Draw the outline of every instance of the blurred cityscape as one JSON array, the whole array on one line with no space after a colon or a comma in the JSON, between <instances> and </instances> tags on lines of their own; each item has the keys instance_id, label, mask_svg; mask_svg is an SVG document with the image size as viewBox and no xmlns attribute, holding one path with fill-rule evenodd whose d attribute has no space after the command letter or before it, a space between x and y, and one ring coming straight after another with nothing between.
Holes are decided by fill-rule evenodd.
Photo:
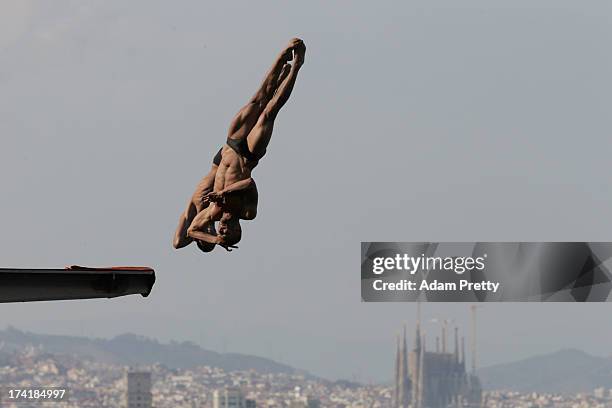
<instances>
[{"instance_id":1,"label":"blurred cityscape","mask_svg":"<svg viewBox=\"0 0 612 408\"><path fill-rule=\"evenodd\" d=\"M333 382L312 377L302 374L262 374L253 370L228 372L218 368L203 366L190 369L170 369L158 364L133 368L124 365L101 363L91 360L63 355L54 355L34 347L28 347L14 354L0 366L0 377L3 389L14 388L60 387L68 389L68 400L60 402L39 402L29 405L7 401L5 392L1 407L9 408L38 407L94 407L165 408L234 407L238 408L265 407L313 408L322 407L344 408L393 407L396 384L380 385L364 385L341 381ZM482 393L482 406L496 408L506 407L521 408L551 407L570 408L595 408L612 407L612 389L598 388L591 392L572 395L487 391Z\"/></svg>"}]
</instances>

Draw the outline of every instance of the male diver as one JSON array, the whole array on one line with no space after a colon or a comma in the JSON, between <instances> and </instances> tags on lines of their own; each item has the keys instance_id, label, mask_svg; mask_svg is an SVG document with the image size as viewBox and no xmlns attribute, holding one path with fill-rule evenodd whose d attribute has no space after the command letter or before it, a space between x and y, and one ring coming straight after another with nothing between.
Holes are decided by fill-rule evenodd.
<instances>
[{"instance_id":1,"label":"male diver","mask_svg":"<svg viewBox=\"0 0 612 408\"><path fill-rule=\"evenodd\" d=\"M289 98L304 60L306 47L301 39L293 38L278 56L255 95L236 115L231 122L226 143L215 156L211 170L198 185L185 211L180 218L173 244L175 248L182 248L195 240L199 248L205 252L211 251L215 245L219 245L230 251L241 239L240 219L251 220L255 218L257 212L258 192L251 173L265 153L271 137L276 116ZM214 224L218 220L219 226L217 233Z\"/></svg>"}]
</instances>

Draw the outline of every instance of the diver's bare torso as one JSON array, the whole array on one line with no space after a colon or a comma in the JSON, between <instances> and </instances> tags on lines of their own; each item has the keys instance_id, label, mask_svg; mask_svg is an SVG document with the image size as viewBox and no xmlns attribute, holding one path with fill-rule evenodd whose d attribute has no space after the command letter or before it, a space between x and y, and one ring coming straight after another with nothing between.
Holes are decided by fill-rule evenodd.
<instances>
[{"instance_id":1,"label":"diver's bare torso","mask_svg":"<svg viewBox=\"0 0 612 408\"><path fill-rule=\"evenodd\" d=\"M219 208L219 210L213 209L217 213L217 217L219 212L229 212L244 220L250 220L254 218L257 210L258 196L257 188L254 181L251 177L251 169L245 158L240 155L227 145L224 145L222 149L222 159L216 174L213 190L218 195L208 195L208 200L216 200L210 204ZM244 187L232 191L231 187L249 179L249 183L243 183Z\"/></svg>"},{"instance_id":2,"label":"diver's bare torso","mask_svg":"<svg viewBox=\"0 0 612 408\"><path fill-rule=\"evenodd\" d=\"M217 192L222 191L225 187L247 178L251 177L251 169L246 164L246 160L226 144L222 149L222 160L218 167L214 181L213 191Z\"/></svg>"}]
</instances>

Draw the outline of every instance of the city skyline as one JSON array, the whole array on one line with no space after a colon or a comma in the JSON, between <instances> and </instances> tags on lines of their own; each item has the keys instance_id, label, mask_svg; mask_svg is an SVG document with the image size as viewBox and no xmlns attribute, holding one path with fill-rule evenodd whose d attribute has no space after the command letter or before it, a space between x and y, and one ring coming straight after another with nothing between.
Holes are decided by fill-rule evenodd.
<instances>
[{"instance_id":1,"label":"city skyline","mask_svg":"<svg viewBox=\"0 0 612 408\"><path fill-rule=\"evenodd\" d=\"M155 408L250 408L316 408L320 407L337 408L385 408L393 406L395 392L393 385L357 385L344 382L332 383L294 374L265 374L254 371L225 371L214 367L200 366L189 369L170 369L158 364L140 367L138 375L143 381L143 387L136 393L130 393L130 367L119 364L103 364L93 361L54 355L31 348L10 356L0 367L0 373L4 380L4 389L39 387L47 387L59 384L69 390L66 399L53 404L63 408L91 408L127 406L130 400L129 396L141 393L147 402L151 396ZM491 390L483 392L483 402L487 408L506 408L534 404L564 408L583 406L603 408L612 404L612 387L596 387L580 393L521 392L504 390ZM22 405L11 400L10 394L5 394L1 397L3 406L15 408Z\"/></svg>"},{"instance_id":2,"label":"city skyline","mask_svg":"<svg viewBox=\"0 0 612 408\"><path fill-rule=\"evenodd\" d=\"M427 311L435 304L422 304L414 304L415 317L413 321L415 325L419 327L423 336L428 338L430 343L428 349L434 351L451 350L451 342L444 342L444 332L450 340L453 331L457 331L459 327L464 327L464 333L461 337L461 348L467 348L467 354L463 350L461 359L466 366L466 370L473 374L474 367L479 371L483 369L494 368L508 364L519 363L523 361L575 349L574 345L562 344L557 348L544 347L542 351L532 354L528 354L515 359L509 358L503 358L491 364L486 358L483 364L480 355L483 349L486 350L490 345L483 344L479 337L481 324L487 326L487 321L482 319L482 314L488 305L464 305L464 312L456 315L433 315ZM400 335L402 331L392 330L385 336L388 341L386 348L387 352L378 355L378 361L382 361L388 371L382 375L375 375L371 373L360 373L338 377L327 377L305 367L297 365L291 363L291 355L285 360L277 359L273 357L254 354L247 351L238 349L230 350L221 350L203 347L202 349L229 355L241 354L270 359L281 364L285 364L299 371L303 370L322 379L355 381L364 384L391 384L393 381L390 369L396 364L396 360L387 355L396 344L396 337ZM159 342L162 346L183 343L190 344L190 339L171 338L165 341L152 337L144 337L143 341ZM469 311L475 310L479 313L476 344L473 343L472 330L473 321ZM582 349L586 354L597 356L598 354L588 349ZM478 357L471 351L474 346L478 346ZM84 337L94 340L107 339L104 337ZM495 349L495 355L506 357L506 353L500 353ZM611 358L610 354L599 354L601 358ZM123 333L108 340L112 340L122 337L127 334ZM408 320L404 320L402 327L406 327ZM141 337L139 333L134 333L136 338ZM330 362L337 361L332 358ZM39 334L34 330L33 334ZM40 333L43 337L46 333Z\"/></svg>"}]
</instances>

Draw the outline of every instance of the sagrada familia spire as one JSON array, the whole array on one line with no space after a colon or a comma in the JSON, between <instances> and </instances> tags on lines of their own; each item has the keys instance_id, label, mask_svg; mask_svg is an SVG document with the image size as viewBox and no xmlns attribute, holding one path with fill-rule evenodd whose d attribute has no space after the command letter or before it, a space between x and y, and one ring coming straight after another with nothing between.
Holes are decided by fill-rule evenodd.
<instances>
[{"instance_id":1,"label":"sagrada familia spire","mask_svg":"<svg viewBox=\"0 0 612 408\"><path fill-rule=\"evenodd\" d=\"M426 351L426 340L420 326L420 321L417 321L413 349L408 351L407 346L406 327L403 331L403 337L397 336L395 371L395 384L393 392L393 408L422 408L481 407L482 395L481 384L475 373L467 373L465 365L465 340L461 338L461 351L459 345L459 330L455 327L454 336L454 352L446 352L446 327L442 328L442 350L439 349L440 339L437 338L435 352Z\"/></svg>"},{"instance_id":2,"label":"sagrada familia spire","mask_svg":"<svg viewBox=\"0 0 612 408\"><path fill-rule=\"evenodd\" d=\"M397 341L396 370L396 382L394 390L394 395L395 407L402 408L409 408L411 400L411 381L409 377L408 362L408 357L406 341L406 328L404 325L403 336L400 346L400 340L399 335Z\"/></svg>"}]
</instances>

